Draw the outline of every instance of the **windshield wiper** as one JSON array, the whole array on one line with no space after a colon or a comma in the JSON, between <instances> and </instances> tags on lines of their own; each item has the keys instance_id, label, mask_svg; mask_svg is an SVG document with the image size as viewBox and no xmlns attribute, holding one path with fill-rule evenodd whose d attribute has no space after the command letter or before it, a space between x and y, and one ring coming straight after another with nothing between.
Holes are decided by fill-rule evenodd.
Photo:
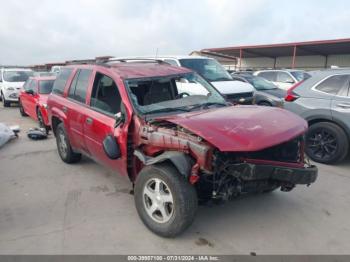
<instances>
[{"instance_id":1,"label":"windshield wiper","mask_svg":"<svg viewBox=\"0 0 350 262\"><path fill-rule=\"evenodd\" d=\"M184 112L188 112L191 110L181 107L179 108L165 108L157 109L146 112L146 114L153 114L160 113L169 112L180 111Z\"/></svg>"},{"instance_id":2,"label":"windshield wiper","mask_svg":"<svg viewBox=\"0 0 350 262\"><path fill-rule=\"evenodd\" d=\"M190 111L194 110L195 109L202 108L206 109L210 106L215 105L226 106L226 104L225 103L215 102L208 102L206 103L200 104L192 106L190 109Z\"/></svg>"}]
</instances>

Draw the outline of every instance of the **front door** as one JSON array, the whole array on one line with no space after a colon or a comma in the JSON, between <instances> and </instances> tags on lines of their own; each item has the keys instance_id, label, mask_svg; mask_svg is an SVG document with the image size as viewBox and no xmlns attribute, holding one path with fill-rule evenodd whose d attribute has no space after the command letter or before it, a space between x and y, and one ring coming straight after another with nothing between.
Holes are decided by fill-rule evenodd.
<instances>
[{"instance_id":1,"label":"front door","mask_svg":"<svg viewBox=\"0 0 350 262\"><path fill-rule=\"evenodd\" d=\"M85 143L90 154L95 160L117 171L123 175L127 174L126 170L127 155L126 157L127 126L122 124L121 126L115 127L115 115L121 112L121 96L117 85L111 76L97 72L95 76L91 92L90 107L87 108L87 117L84 126L84 131ZM121 150L122 155L120 159L113 160L108 157L104 151L103 146L103 141L108 135L112 135L116 140Z\"/></svg>"}]
</instances>

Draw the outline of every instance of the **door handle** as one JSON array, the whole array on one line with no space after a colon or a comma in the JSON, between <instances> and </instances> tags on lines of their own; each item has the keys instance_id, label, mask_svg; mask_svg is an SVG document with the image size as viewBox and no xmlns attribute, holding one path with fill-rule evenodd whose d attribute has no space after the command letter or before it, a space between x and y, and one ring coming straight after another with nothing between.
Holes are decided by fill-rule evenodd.
<instances>
[{"instance_id":1,"label":"door handle","mask_svg":"<svg viewBox=\"0 0 350 262\"><path fill-rule=\"evenodd\" d=\"M63 106L62 109L62 110L65 114L68 110L66 106Z\"/></svg>"},{"instance_id":2,"label":"door handle","mask_svg":"<svg viewBox=\"0 0 350 262\"><path fill-rule=\"evenodd\" d=\"M88 117L87 119L86 117L86 123L90 125L93 123L93 119Z\"/></svg>"},{"instance_id":3,"label":"door handle","mask_svg":"<svg viewBox=\"0 0 350 262\"><path fill-rule=\"evenodd\" d=\"M338 104L337 105L337 106L343 108L348 109L349 108L350 110L350 104L342 103Z\"/></svg>"}]
</instances>

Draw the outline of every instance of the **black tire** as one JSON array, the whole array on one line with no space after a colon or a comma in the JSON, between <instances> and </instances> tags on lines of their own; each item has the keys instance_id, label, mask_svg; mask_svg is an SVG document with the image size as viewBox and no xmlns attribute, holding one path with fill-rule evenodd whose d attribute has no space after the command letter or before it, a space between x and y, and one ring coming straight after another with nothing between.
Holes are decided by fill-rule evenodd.
<instances>
[{"instance_id":1,"label":"black tire","mask_svg":"<svg viewBox=\"0 0 350 262\"><path fill-rule=\"evenodd\" d=\"M175 237L181 233L192 224L198 207L198 203L196 191L194 187L178 172L176 168L169 164L158 164L144 167L139 174L135 183L134 194L135 206L140 217L144 224L153 232L163 237ZM162 210L168 214L168 220L165 219L161 222L162 213L159 208L152 212L152 208L147 208L150 199L144 191L151 185L153 180L162 181L160 182L164 191L158 196L164 196L166 191L170 195L173 202L162 202L155 197L155 206L165 207ZM148 211L152 213L152 216L148 214ZM153 192L156 192L155 187ZM153 202L151 206L153 208Z\"/></svg>"},{"instance_id":2,"label":"black tire","mask_svg":"<svg viewBox=\"0 0 350 262\"><path fill-rule=\"evenodd\" d=\"M2 98L2 100L4 107L10 107L10 103L8 100L7 102L3 94L1 94Z\"/></svg>"},{"instance_id":3,"label":"black tire","mask_svg":"<svg viewBox=\"0 0 350 262\"><path fill-rule=\"evenodd\" d=\"M349 142L346 134L342 128L337 125L333 123L327 122L322 122L311 125L306 135L306 146L305 150L307 155L313 160L317 162L328 164L334 164L343 160L347 156L349 147Z\"/></svg>"},{"instance_id":4,"label":"black tire","mask_svg":"<svg viewBox=\"0 0 350 262\"><path fill-rule=\"evenodd\" d=\"M57 126L56 131L56 140L58 152L61 158L64 162L69 164L79 162L81 159L81 154L77 153L75 153L72 149L70 144L69 139L65 130L63 123L61 123Z\"/></svg>"},{"instance_id":5,"label":"black tire","mask_svg":"<svg viewBox=\"0 0 350 262\"><path fill-rule=\"evenodd\" d=\"M21 102L21 100L19 100L19 107L20 115L24 117L28 116L25 112L23 106Z\"/></svg>"},{"instance_id":6,"label":"black tire","mask_svg":"<svg viewBox=\"0 0 350 262\"><path fill-rule=\"evenodd\" d=\"M44 128L46 132L46 134L49 134L50 127L46 125L45 124L41 111L38 107L37 110L37 117L39 125L40 128Z\"/></svg>"}]
</instances>

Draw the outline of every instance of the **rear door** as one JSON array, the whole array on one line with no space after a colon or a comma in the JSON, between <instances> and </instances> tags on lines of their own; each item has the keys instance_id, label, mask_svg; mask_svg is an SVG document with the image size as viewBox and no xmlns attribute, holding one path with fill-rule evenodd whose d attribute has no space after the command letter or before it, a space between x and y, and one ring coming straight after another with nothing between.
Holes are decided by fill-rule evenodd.
<instances>
[{"instance_id":1,"label":"rear door","mask_svg":"<svg viewBox=\"0 0 350 262\"><path fill-rule=\"evenodd\" d=\"M83 131L86 118L86 109L87 107L86 102L87 92L92 80L92 70L88 69L78 69L75 73L74 77L69 88L67 96L67 102L65 108L66 113L69 127L69 135L71 142L73 148L80 151L87 152L86 146L84 140L84 136Z\"/></svg>"},{"instance_id":2,"label":"rear door","mask_svg":"<svg viewBox=\"0 0 350 262\"><path fill-rule=\"evenodd\" d=\"M95 160L115 170L124 175L126 174L126 154L127 128L124 124L115 128L115 115L121 113L121 101L122 103L120 92L117 84L113 77L106 72L102 73L97 71L95 75L91 92L90 102L89 100L90 107L86 109L87 115L84 126L85 143L90 154ZM103 140L109 135L114 136L122 150L122 157L112 161L105 153L103 147ZM122 85L121 80L118 85Z\"/></svg>"},{"instance_id":3,"label":"rear door","mask_svg":"<svg viewBox=\"0 0 350 262\"><path fill-rule=\"evenodd\" d=\"M340 83L341 87L342 87L337 94L333 97L332 101L331 106L332 117L343 123L350 129L350 79L350 75L342 75L343 82Z\"/></svg>"}]
</instances>

